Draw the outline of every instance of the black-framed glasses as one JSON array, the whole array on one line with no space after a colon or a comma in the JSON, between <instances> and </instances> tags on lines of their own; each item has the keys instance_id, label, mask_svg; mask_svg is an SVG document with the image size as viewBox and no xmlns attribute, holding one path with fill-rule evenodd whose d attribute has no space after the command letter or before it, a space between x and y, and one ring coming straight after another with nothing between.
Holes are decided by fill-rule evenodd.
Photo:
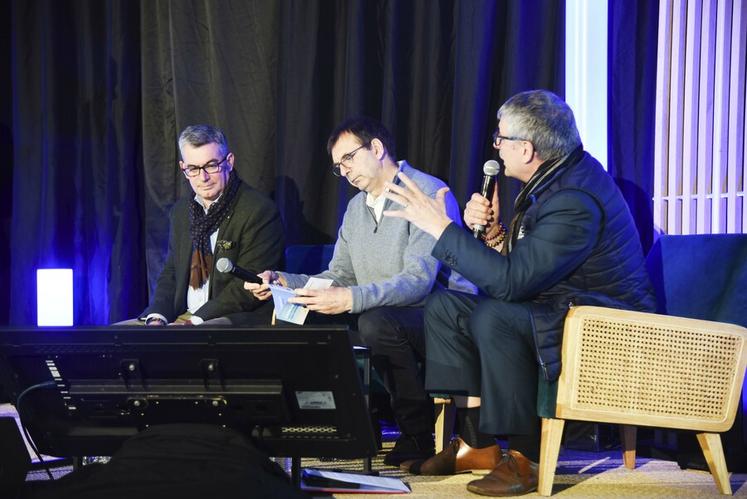
<instances>
[{"instance_id":1,"label":"black-framed glasses","mask_svg":"<svg viewBox=\"0 0 747 499\"><path fill-rule=\"evenodd\" d=\"M340 168L343 165L347 167L347 163L353 160L356 153L360 150L364 148L368 148L371 142L366 142L353 150L349 152L342 155L339 162L331 164L333 174L338 177L342 176Z\"/></svg>"},{"instance_id":2,"label":"black-framed glasses","mask_svg":"<svg viewBox=\"0 0 747 499\"><path fill-rule=\"evenodd\" d=\"M510 136L504 136L499 134L499 130L496 129L492 135L493 143L494 148L499 148L503 140L510 141L526 141L528 140L520 137Z\"/></svg>"},{"instance_id":3,"label":"black-framed glasses","mask_svg":"<svg viewBox=\"0 0 747 499\"><path fill-rule=\"evenodd\" d=\"M196 177L201 174L201 170L203 170L210 175L215 174L222 171L222 164L226 161L228 157L231 153L230 152L221 160L212 160L208 162L201 166L191 165L187 165L183 168L180 169L186 177Z\"/></svg>"}]
</instances>

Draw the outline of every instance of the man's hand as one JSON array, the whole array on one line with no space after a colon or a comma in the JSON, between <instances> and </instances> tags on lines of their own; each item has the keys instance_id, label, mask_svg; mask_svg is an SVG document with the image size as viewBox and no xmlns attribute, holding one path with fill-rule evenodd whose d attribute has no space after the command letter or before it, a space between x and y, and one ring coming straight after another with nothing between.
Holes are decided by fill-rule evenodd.
<instances>
[{"instance_id":1,"label":"man's hand","mask_svg":"<svg viewBox=\"0 0 747 499\"><path fill-rule=\"evenodd\" d=\"M310 310L325 314L333 315L343 313L352 310L352 292L350 288L344 287L331 287L324 289L316 289L300 288L295 290L296 296L288 300L289 303L294 303L306 306Z\"/></svg>"},{"instance_id":2,"label":"man's hand","mask_svg":"<svg viewBox=\"0 0 747 499\"><path fill-rule=\"evenodd\" d=\"M249 282L244 282L244 289L249 290L257 300L265 301L270 298L272 294L268 284L275 284L277 283L283 286L287 284L284 278L272 270L267 270L258 275L262 280L262 284L251 283Z\"/></svg>"},{"instance_id":3,"label":"man's hand","mask_svg":"<svg viewBox=\"0 0 747 499\"><path fill-rule=\"evenodd\" d=\"M173 322L168 325L170 326L190 326L195 325L189 319L178 318Z\"/></svg>"},{"instance_id":4,"label":"man's hand","mask_svg":"<svg viewBox=\"0 0 747 499\"><path fill-rule=\"evenodd\" d=\"M467 227L471 230L478 224L485 226L487 234L492 227L496 226L499 219L499 210L498 189L496 184L493 191L492 202L478 193L473 193L464 210L464 220Z\"/></svg>"},{"instance_id":5,"label":"man's hand","mask_svg":"<svg viewBox=\"0 0 747 499\"><path fill-rule=\"evenodd\" d=\"M435 198L430 197L423 193L413 181L408 178L406 174L400 172L398 175L404 186L396 185L390 182L386 183L385 197L401 205L403 209L395 210L384 210L383 215L406 219L425 232L431 234L434 238L439 239L444 230L452 221L446 213L445 202L445 195L449 191L449 187L443 187L436 192Z\"/></svg>"}]
</instances>

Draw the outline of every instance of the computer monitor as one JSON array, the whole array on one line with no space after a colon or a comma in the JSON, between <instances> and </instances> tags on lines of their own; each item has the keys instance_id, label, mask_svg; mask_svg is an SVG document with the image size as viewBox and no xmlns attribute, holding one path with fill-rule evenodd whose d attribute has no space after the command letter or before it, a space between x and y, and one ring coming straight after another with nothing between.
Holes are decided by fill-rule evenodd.
<instances>
[{"instance_id":1,"label":"computer monitor","mask_svg":"<svg viewBox=\"0 0 747 499\"><path fill-rule=\"evenodd\" d=\"M377 446L346 327L263 328L167 327L90 327L82 328L0 328L0 383L17 404L17 408L40 452L54 456L112 455L126 439L150 425L176 423L203 423L225 425L250 437L255 445L272 456L357 458L376 455Z\"/></svg>"}]
</instances>

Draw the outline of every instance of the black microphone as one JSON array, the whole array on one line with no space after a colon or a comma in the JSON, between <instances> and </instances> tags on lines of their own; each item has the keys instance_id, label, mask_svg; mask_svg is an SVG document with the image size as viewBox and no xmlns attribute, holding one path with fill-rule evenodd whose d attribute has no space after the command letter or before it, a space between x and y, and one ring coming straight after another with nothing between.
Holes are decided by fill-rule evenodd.
<instances>
[{"instance_id":1,"label":"black microphone","mask_svg":"<svg viewBox=\"0 0 747 499\"><path fill-rule=\"evenodd\" d=\"M235 265L230 259L223 257L218 260L216 264L216 269L222 273L228 273L235 277L245 281L258 284L262 284L262 279L255 274Z\"/></svg>"},{"instance_id":2,"label":"black microphone","mask_svg":"<svg viewBox=\"0 0 747 499\"><path fill-rule=\"evenodd\" d=\"M500 164L495 160L489 160L484 163L483 170L484 176L481 189L481 195L484 197L489 198L493 187L493 183L500 170ZM473 234L475 238L481 237L485 231L485 226L480 224L475 224L473 227Z\"/></svg>"}]
</instances>

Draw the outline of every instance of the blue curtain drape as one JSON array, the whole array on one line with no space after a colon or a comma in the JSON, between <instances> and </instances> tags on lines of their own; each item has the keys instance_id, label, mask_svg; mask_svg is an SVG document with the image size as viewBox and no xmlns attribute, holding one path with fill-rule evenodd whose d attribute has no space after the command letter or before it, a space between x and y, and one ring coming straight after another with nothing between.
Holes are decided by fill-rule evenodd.
<instances>
[{"instance_id":1,"label":"blue curtain drape","mask_svg":"<svg viewBox=\"0 0 747 499\"><path fill-rule=\"evenodd\" d=\"M140 137L140 60L137 4L132 2L38 2L12 2L11 57L10 77L12 96L12 175L10 239L9 306L11 324L33 324L36 320L36 269L54 267L74 268L74 316L76 324L102 323L113 317L122 317L133 310L131 303L145 301L142 213L143 178Z\"/></svg>"},{"instance_id":2,"label":"blue curtain drape","mask_svg":"<svg viewBox=\"0 0 747 499\"><path fill-rule=\"evenodd\" d=\"M658 2L641 1L609 0L608 57L608 170L615 179L627 201L636 222L644 250L648 251L653 242L654 234L652 209L654 136L658 29Z\"/></svg>"}]
</instances>

